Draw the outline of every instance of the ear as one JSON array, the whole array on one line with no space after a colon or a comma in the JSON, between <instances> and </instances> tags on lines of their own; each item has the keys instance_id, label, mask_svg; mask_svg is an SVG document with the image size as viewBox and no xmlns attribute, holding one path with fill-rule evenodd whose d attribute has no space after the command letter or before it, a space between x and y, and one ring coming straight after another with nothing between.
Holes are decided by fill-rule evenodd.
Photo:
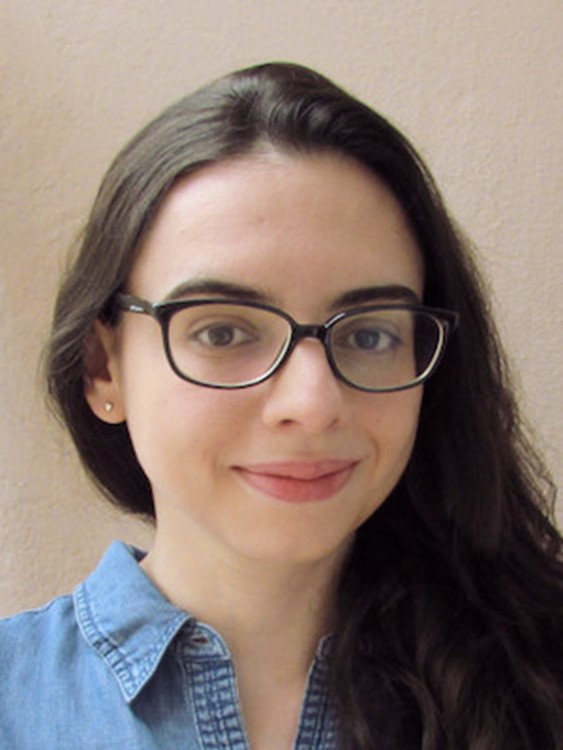
<instances>
[{"instance_id":1,"label":"ear","mask_svg":"<svg viewBox=\"0 0 563 750\"><path fill-rule=\"evenodd\" d=\"M121 391L117 353L118 351L118 332L116 328L104 324L97 319L86 341L84 360L85 367L84 384L84 391L85 397L91 409L96 416L103 421L110 424L117 424L126 420Z\"/></svg>"}]
</instances>

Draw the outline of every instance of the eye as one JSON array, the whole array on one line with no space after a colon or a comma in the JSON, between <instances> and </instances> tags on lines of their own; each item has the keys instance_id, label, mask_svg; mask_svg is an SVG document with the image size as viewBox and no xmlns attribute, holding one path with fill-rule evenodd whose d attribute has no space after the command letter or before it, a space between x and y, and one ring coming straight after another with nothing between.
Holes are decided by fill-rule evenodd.
<instances>
[{"instance_id":1,"label":"eye","mask_svg":"<svg viewBox=\"0 0 563 750\"><path fill-rule=\"evenodd\" d=\"M399 346L401 342L400 337L394 332L380 326L359 322L359 323L347 326L344 330L339 331L336 341L334 342L336 346L358 353L371 353L382 354L392 350Z\"/></svg>"},{"instance_id":2,"label":"eye","mask_svg":"<svg viewBox=\"0 0 563 750\"><path fill-rule=\"evenodd\" d=\"M255 337L247 330L233 324L225 322L226 323L216 323L201 328L190 333L190 339L205 346L213 348L225 348L240 345L254 340Z\"/></svg>"},{"instance_id":3,"label":"eye","mask_svg":"<svg viewBox=\"0 0 563 750\"><path fill-rule=\"evenodd\" d=\"M363 329L350 334L347 339L348 345L363 350L373 350L380 351L386 349L393 344L394 339L390 334L384 331L376 329Z\"/></svg>"}]
</instances>

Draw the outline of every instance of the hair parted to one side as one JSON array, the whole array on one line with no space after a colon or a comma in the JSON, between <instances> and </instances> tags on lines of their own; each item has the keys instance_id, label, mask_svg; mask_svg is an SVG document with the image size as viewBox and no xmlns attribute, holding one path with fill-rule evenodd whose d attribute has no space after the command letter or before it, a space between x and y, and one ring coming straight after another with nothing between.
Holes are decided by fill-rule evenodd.
<instances>
[{"instance_id":1,"label":"hair parted to one side","mask_svg":"<svg viewBox=\"0 0 563 750\"><path fill-rule=\"evenodd\" d=\"M561 750L563 746L563 572L561 538L552 522L553 489L537 455L525 437L482 285L465 243L447 213L429 173L407 140L385 119L317 73L294 64L268 64L233 73L174 104L136 136L117 157L103 181L75 259L60 289L47 356L48 392L71 433L84 464L106 496L128 510L150 516L154 513L150 485L134 454L126 424L108 425L93 415L84 397L86 345L96 318L108 319L108 304L115 292L124 287L142 240L169 190L178 179L210 164L255 153L266 148L297 155L332 150L358 160L384 182L399 201L415 235L425 264L425 304L459 311L460 325L437 372L426 385L417 440L408 468L389 499L361 528L342 578L333 659L332 686L342 725L342 748L364 750L382 746L404 750Z\"/></svg>"}]
</instances>

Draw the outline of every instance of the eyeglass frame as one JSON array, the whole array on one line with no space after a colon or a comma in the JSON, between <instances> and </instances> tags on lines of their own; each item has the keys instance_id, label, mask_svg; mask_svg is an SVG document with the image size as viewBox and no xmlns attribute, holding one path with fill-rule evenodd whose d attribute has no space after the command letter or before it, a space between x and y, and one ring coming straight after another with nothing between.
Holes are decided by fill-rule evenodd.
<instances>
[{"instance_id":1,"label":"eyeglass frame","mask_svg":"<svg viewBox=\"0 0 563 750\"><path fill-rule=\"evenodd\" d=\"M451 310L407 303L394 303L367 305L352 308L336 313L321 324L300 324L284 311L265 303L235 299L201 298L190 300L175 300L159 302L152 302L128 293L118 292L112 296L111 305L114 310L149 315L160 325L165 353L169 364L174 373L183 380L200 386L222 390L236 390L248 388L264 382L276 373L287 361L298 343L307 337L321 341L331 370L336 378L354 389L370 393L385 393L402 391L421 385L433 375L443 357L449 337L459 324L459 313ZM190 307L215 304L229 304L267 311L284 319L290 327L291 334L271 366L259 376L239 384L217 384L204 382L188 376L178 368L171 350L169 331L170 321L176 312ZM379 310L401 310L428 315L436 320L441 335L433 357L423 372L412 381L404 385L373 388L358 385L347 378L340 370L331 350L329 334L331 328L345 318Z\"/></svg>"}]
</instances>

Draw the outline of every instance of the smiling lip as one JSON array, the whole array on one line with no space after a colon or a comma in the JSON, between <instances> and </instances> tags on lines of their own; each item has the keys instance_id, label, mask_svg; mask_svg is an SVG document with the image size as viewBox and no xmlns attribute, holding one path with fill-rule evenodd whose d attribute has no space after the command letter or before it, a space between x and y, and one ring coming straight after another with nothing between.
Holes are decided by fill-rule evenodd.
<instances>
[{"instance_id":1,"label":"smiling lip","mask_svg":"<svg viewBox=\"0 0 563 750\"><path fill-rule=\"evenodd\" d=\"M272 497L291 503L300 503L326 500L333 496L343 488L350 478L358 461L334 459L326 459L312 462L293 462L267 463L233 467L237 474L250 486Z\"/></svg>"}]
</instances>

